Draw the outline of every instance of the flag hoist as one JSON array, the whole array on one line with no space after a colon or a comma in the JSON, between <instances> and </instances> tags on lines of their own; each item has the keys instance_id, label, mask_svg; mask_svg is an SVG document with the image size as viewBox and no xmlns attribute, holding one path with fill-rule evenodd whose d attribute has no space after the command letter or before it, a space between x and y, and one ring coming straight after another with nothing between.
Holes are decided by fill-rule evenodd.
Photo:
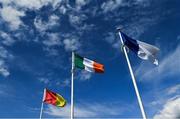
<instances>
[{"instance_id":1,"label":"flag hoist","mask_svg":"<svg viewBox=\"0 0 180 119\"><path fill-rule=\"evenodd\" d=\"M131 50L136 53L137 53L137 54L140 58L145 60L149 60L153 62L153 64L158 65L158 61L155 57L155 56L159 50L159 49L154 46L151 45L140 41L134 40L126 36L125 34L121 33L120 29L117 29L118 31L119 36L122 44L122 48L124 52L126 58L130 73L134 87L138 101L139 106L142 114L143 119L147 119L144 109L143 105L138 89L135 78L130 62L127 52L126 48L130 49ZM125 43L124 41L125 39Z\"/></svg>"}]
</instances>

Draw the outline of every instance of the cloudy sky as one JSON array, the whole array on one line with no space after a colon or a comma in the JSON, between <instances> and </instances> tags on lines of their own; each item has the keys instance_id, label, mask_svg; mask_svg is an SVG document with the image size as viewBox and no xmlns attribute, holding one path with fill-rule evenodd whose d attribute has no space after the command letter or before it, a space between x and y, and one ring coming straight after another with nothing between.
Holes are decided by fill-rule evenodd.
<instances>
[{"instance_id":1,"label":"cloudy sky","mask_svg":"<svg viewBox=\"0 0 180 119\"><path fill-rule=\"evenodd\" d=\"M96 118L141 118L141 115L134 89L124 55L120 49L120 41L116 29L119 26L123 27L123 32L135 39L137 39L155 45L160 48L160 53L158 54L159 66L155 66L147 61L143 61L130 52L129 55L143 102L147 117L155 119L162 119L166 118L175 119L180 117L180 21L180 15L179 0L0 0L0 105L0 118L9 118L13 117L18 118L38 118L42 99L43 91L45 87L60 94L67 100L67 104L65 108L58 108L45 104L44 106L43 117L49 118L57 117L68 118L70 114L70 105L71 51L74 50L80 55L97 61L105 65L105 74L93 74L77 69L75 73L74 89L75 117Z\"/></svg>"}]
</instances>

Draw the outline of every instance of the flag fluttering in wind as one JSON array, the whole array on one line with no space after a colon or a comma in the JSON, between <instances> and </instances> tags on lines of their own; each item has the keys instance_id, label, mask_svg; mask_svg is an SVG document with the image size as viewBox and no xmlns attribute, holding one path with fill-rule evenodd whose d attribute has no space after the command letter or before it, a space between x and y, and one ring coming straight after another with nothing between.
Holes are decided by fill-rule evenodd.
<instances>
[{"instance_id":1,"label":"flag fluttering in wind","mask_svg":"<svg viewBox=\"0 0 180 119\"><path fill-rule=\"evenodd\" d=\"M66 105L66 101L62 96L47 89L45 89L43 102L48 103L46 104L51 104L58 107L64 107Z\"/></svg>"},{"instance_id":2,"label":"flag fluttering in wind","mask_svg":"<svg viewBox=\"0 0 180 119\"><path fill-rule=\"evenodd\" d=\"M158 48L154 46L141 41L135 40L129 37L125 34L121 32L123 40L124 40L124 45L137 54L137 56L144 60L148 60L152 62L153 64L158 65L158 61L156 57L157 53L159 52L159 48Z\"/></svg>"},{"instance_id":3,"label":"flag fluttering in wind","mask_svg":"<svg viewBox=\"0 0 180 119\"><path fill-rule=\"evenodd\" d=\"M82 69L86 69L84 70L91 72L103 73L104 71L104 65L101 64L86 58L84 58L76 54L74 54L74 63L75 67Z\"/></svg>"}]
</instances>

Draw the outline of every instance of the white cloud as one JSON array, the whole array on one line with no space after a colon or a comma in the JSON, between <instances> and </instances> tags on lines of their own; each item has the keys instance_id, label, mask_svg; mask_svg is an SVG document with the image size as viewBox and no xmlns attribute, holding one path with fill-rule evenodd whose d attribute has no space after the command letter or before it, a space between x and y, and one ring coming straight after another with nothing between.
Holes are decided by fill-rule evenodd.
<instances>
[{"instance_id":1,"label":"white cloud","mask_svg":"<svg viewBox=\"0 0 180 119\"><path fill-rule=\"evenodd\" d=\"M37 17L36 17L34 21L34 24L36 28L37 29L41 32L46 30L47 28L46 24L44 23L43 22L41 18Z\"/></svg>"},{"instance_id":2,"label":"white cloud","mask_svg":"<svg viewBox=\"0 0 180 119\"><path fill-rule=\"evenodd\" d=\"M24 16L25 15L23 11L20 11L10 6L6 6L8 7L4 7L1 9L0 10L1 17L2 17L4 21L8 22L11 29L14 30L18 29L19 27L22 23L20 19L20 17Z\"/></svg>"},{"instance_id":3,"label":"white cloud","mask_svg":"<svg viewBox=\"0 0 180 119\"><path fill-rule=\"evenodd\" d=\"M121 45L121 43L119 39L120 38L116 38L115 35L117 35L112 32L111 32L107 33L107 34L105 38L106 41L111 44L113 48L115 48L119 50ZM118 39L118 40L117 41L117 39Z\"/></svg>"},{"instance_id":4,"label":"white cloud","mask_svg":"<svg viewBox=\"0 0 180 119\"><path fill-rule=\"evenodd\" d=\"M70 13L72 14L69 14L69 21L73 27L74 26L77 30L81 30L79 29L79 25L82 25L82 23L86 18L87 20L87 16L83 14L81 14L75 15L74 13Z\"/></svg>"},{"instance_id":5,"label":"white cloud","mask_svg":"<svg viewBox=\"0 0 180 119\"><path fill-rule=\"evenodd\" d=\"M80 6L87 4L87 2L90 0L76 0L76 4L78 5L82 5Z\"/></svg>"},{"instance_id":6,"label":"white cloud","mask_svg":"<svg viewBox=\"0 0 180 119\"><path fill-rule=\"evenodd\" d=\"M178 96L176 97L171 99L167 101L165 105L164 105L162 110L157 114L154 116L154 119L176 119L180 118L180 97Z\"/></svg>"},{"instance_id":7,"label":"white cloud","mask_svg":"<svg viewBox=\"0 0 180 119\"><path fill-rule=\"evenodd\" d=\"M49 29L53 28L58 25L59 25L59 21L58 23L59 17L58 16L53 14L54 15L49 16L48 21L46 22L41 20L43 19L40 17L39 16L35 18L34 23L35 27L41 32L43 32Z\"/></svg>"},{"instance_id":8,"label":"white cloud","mask_svg":"<svg viewBox=\"0 0 180 119\"><path fill-rule=\"evenodd\" d=\"M131 8L135 6L144 6L142 7L147 6L148 6L150 2L148 1L150 0L135 0L131 1L121 0L110 0L103 2L101 6L102 9L104 13L111 12L121 7L131 7Z\"/></svg>"},{"instance_id":9,"label":"white cloud","mask_svg":"<svg viewBox=\"0 0 180 119\"><path fill-rule=\"evenodd\" d=\"M69 19L71 24L80 24L80 17L75 15L71 15L73 14L69 15Z\"/></svg>"},{"instance_id":10,"label":"white cloud","mask_svg":"<svg viewBox=\"0 0 180 119\"><path fill-rule=\"evenodd\" d=\"M77 9L80 10L82 6L83 6L89 3L89 0L78 0L74 1L76 2Z\"/></svg>"},{"instance_id":11,"label":"white cloud","mask_svg":"<svg viewBox=\"0 0 180 119\"><path fill-rule=\"evenodd\" d=\"M50 26L54 26L60 23L57 23L59 19L60 18L56 15L54 14L50 16L49 19L48 25Z\"/></svg>"},{"instance_id":12,"label":"white cloud","mask_svg":"<svg viewBox=\"0 0 180 119\"><path fill-rule=\"evenodd\" d=\"M49 33L47 34L48 38L43 41L43 45L44 44L47 46L56 46L61 44L61 40L60 39L59 34L55 33Z\"/></svg>"},{"instance_id":13,"label":"white cloud","mask_svg":"<svg viewBox=\"0 0 180 119\"><path fill-rule=\"evenodd\" d=\"M154 80L152 79L156 80L161 79L167 76L169 77L171 76L175 76L180 75L180 55L179 50L180 52L180 47L179 45L176 49L167 56L166 55L162 61L160 61L159 66L153 68L153 67L144 63L141 64L136 70L135 74L139 77L142 79L140 80Z\"/></svg>"},{"instance_id":14,"label":"white cloud","mask_svg":"<svg viewBox=\"0 0 180 119\"><path fill-rule=\"evenodd\" d=\"M124 110L124 109L118 107L120 106L116 106L114 107L107 104L103 104L95 103L88 104L84 103L85 104L77 104L75 107L74 111L75 117L82 117L80 118L85 117L83 118L87 117L91 117L91 118L100 116L101 117L105 117L109 115L114 116L120 115ZM48 115L57 116L55 117L69 118L70 112L70 105L67 105L63 108L59 108L52 106L48 106L48 109L44 112L47 113Z\"/></svg>"},{"instance_id":15,"label":"white cloud","mask_svg":"<svg viewBox=\"0 0 180 119\"><path fill-rule=\"evenodd\" d=\"M19 6L19 7L29 8L29 9L38 9L42 7L42 4L40 0L13 0L12 2L16 4L17 6ZM44 0L42 0L43 2ZM47 1L45 0L45 1Z\"/></svg>"},{"instance_id":16,"label":"white cloud","mask_svg":"<svg viewBox=\"0 0 180 119\"><path fill-rule=\"evenodd\" d=\"M5 77L9 76L10 74L10 72L8 70L6 65L5 64L4 60L0 59L0 74Z\"/></svg>"},{"instance_id":17,"label":"white cloud","mask_svg":"<svg viewBox=\"0 0 180 119\"><path fill-rule=\"evenodd\" d=\"M145 7L146 6L150 5L150 0L135 0L135 4L134 2L135 5L140 5Z\"/></svg>"},{"instance_id":18,"label":"white cloud","mask_svg":"<svg viewBox=\"0 0 180 119\"><path fill-rule=\"evenodd\" d=\"M80 46L80 44L78 40L74 38L72 39L65 39L63 42L66 50L69 51L77 50Z\"/></svg>"},{"instance_id":19,"label":"white cloud","mask_svg":"<svg viewBox=\"0 0 180 119\"><path fill-rule=\"evenodd\" d=\"M0 46L0 74L4 76L5 77L9 76L10 74L9 70L8 72L8 67L6 63L6 61L12 59L13 57L14 56L10 54L4 47Z\"/></svg>"},{"instance_id":20,"label":"white cloud","mask_svg":"<svg viewBox=\"0 0 180 119\"><path fill-rule=\"evenodd\" d=\"M101 7L105 13L109 11L112 11L118 8L119 6L120 8L123 4L124 6L123 1L124 0L107 0L109 1L105 2L101 5Z\"/></svg>"},{"instance_id":21,"label":"white cloud","mask_svg":"<svg viewBox=\"0 0 180 119\"><path fill-rule=\"evenodd\" d=\"M1 42L5 45L9 46L13 44L15 41L10 35L11 34L5 33L7 32L0 31L0 36L2 39L2 41Z\"/></svg>"},{"instance_id":22,"label":"white cloud","mask_svg":"<svg viewBox=\"0 0 180 119\"><path fill-rule=\"evenodd\" d=\"M5 68L0 66L0 74L4 76L5 77L9 76L10 74L10 72Z\"/></svg>"},{"instance_id":23,"label":"white cloud","mask_svg":"<svg viewBox=\"0 0 180 119\"><path fill-rule=\"evenodd\" d=\"M59 7L59 12L62 14L66 14L67 10L67 8L63 5Z\"/></svg>"},{"instance_id":24,"label":"white cloud","mask_svg":"<svg viewBox=\"0 0 180 119\"><path fill-rule=\"evenodd\" d=\"M71 83L70 84L70 79L66 78L68 79L65 79L65 80L61 82L57 82L56 85L64 87L69 87Z\"/></svg>"},{"instance_id":25,"label":"white cloud","mask_svg":"<svg viewBox=\"0 0 180 119\"><path fill-rule=\"evenodd\" d=\"M48 78L44 78L42 77L37 79L39 80L39 81L45 84L48 84L49 83L49 79Z\"/></svg>"},{"instance_id":26,"label":"white cloud","mask_svg":"<svg viewBox=\"0 0 180 119\"><path fill-rule=\"evenodd\" d=\"M78 80L79 79L83 81L88 80L92 77L92 73L87 71L82 70L79 74L78 78L79 76Z\"/></svg>"},{"instance_id":27,"label":"white cloud","mask_svg":"<svg viewBox=\"0 0 180 119\"><path fill-rule=\"evenodd\" d=\"M12 55L9 55L8 51L4 48L5 47L0 46L0 58L5 59L9 57L10 56Z\"/></svg>"},{"instance_id":28,"label":"white cloud","mask_svg":"<svg viewBox=\"0 0 180 119\"><path fill-rule=\"evenodd\" d=\"M180 92L180 84L173 86L169 88L166 90L167 94L171 95L172 94L176 94L174 93Z\"/></svg>"}]
</instances>

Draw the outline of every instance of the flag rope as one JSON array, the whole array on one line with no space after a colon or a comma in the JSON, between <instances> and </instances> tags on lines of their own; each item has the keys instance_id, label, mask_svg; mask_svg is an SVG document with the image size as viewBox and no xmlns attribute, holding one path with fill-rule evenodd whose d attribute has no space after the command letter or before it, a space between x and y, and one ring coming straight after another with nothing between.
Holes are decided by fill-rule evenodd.
<instances>
[{"instance_id":1,"label":"flag rope","mask_svg":"<svg viewBox=\"0 0 180 119\"><path fill-rule=\"evenodd\" d=\"M142 115L143 119L147 119L146 116L143 105L140 95L138 89L135 78L132 68L130 62L126 49L126 47L123 47L124 52L127 62L131 76L132 80L135 90L138 101ZM121 33L119 30L119 35L122 45L124 45L123 39L122 38Z\"/></svg>"}]
</instances>

